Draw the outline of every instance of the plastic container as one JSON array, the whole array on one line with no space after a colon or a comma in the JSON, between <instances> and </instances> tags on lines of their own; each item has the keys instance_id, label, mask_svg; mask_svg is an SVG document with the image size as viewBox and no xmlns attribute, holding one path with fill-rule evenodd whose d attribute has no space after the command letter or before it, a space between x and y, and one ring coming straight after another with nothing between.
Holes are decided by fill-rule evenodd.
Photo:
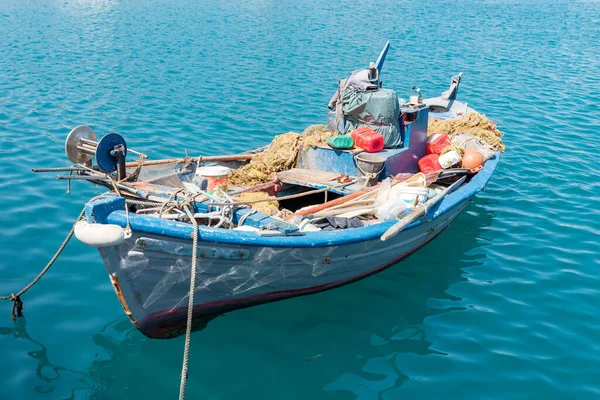
<instances>
[{"instance_id":1,"label":"plastic container","mask_svg":"<svg viewBox=\"0 0 600 400\"><path fill-rule=\"evenodd\" d=\"M412 208L415 203L423 203L427 201L430 193L430 189L426 187L394 187L390 192L390 199L401 199L406 203L407 207Z\"/></svg>"},{"instance_id":2,"label":"plastic container","mask_svg":"<svg viewBox=\"0 0 600 400\"><path fill-rule=\"evenodd\" d=\"M438 161L439 163L444 169L449 168L461 162L462 158L461 157L457 151L452 150L440 156L439 157Z\"/></svg>"},{"instance_id":3,"label":"plastic container","mask_svg":"<svg viewBox=\"0 0 600 400\"><path fill-rule=\"evenodd\" d=\"M305 217L301 215L293 215L288 221L287 219L287 223L298 226L302 221Z\"/></svg>"},{"instance_id":4,"label":"plastic container","mask_svg":"<svg viewBox=\"0 0 600 400\"><path fill-rule=\"evenodd\" d=\"M327 141L328 145L333 148L336 149L349 149L353 147L354 145L354 140L351 136L347 135L337 135L330 137Z\"/></svg>"},{"instance_id":5,"label":"plastic container","mask_svg":"<svg viewBox=\"0 0 600 400\"><path fill-rule=\"evenodd\" d=\"M383 204L379 208L376 213L377 219L384 221L388 221L394 219L398 217L398 215L404 213L407 209L407 204L403 199L399 198L393 198L388 200Z\"/></svg>"},{"instance_id":6,"label":"plastic container","mask_svg":"<svg viewBox=\"0 0 600 400\"><path fill-rule=\"evenodd\" d=\"M450 138L447 134L434 133L428 137L426 148L426 154L440 154L444 148L452 145Z\"/></svg>"},{"instance_id":7,"label":"plastic container","mask_svg":"<svg viewBox=\"0 0 600 400\"><path fill-rule=\"evenodd\" d=\"M378 192L377 197L374 203L374 206L377 207L382 206L388 200L390 193L391 187L392 187L390 178L385 178L381 183Z\"/></svg>"},{"instance_id":8,"label":"plastic container","mask_svg":"<svg viewBox=\"0 0 600 400\"><path fill-rule=\"evenodd\" d=\"M201 190L212 192L220 190L227 192L228 188L228 177L230 172L230 168L219 166L209 166L205 167L197 168L194 181Z\"/></svg>"},{"instance_id":9,"label":"plastic container","mask_svg":"<svg viewBox=\"0 0 600 400\"><path fill-rule=\"evenodd\" d=\"M370 153L381 151L384 147L384 137L370 128L366 127L360 127L351 132L351 135L354 140L356 146L361 148Z\"/></svg>"},{"instance_id":10,"label":"plastic container","mask_svg":"<svg viewBox=\"0 0 600 400\"><path fill-rule=\"evenodd\" d=\"M318 226L313 225L309 219L304 219L298 226L301 232L312 232L321 231L321 228L317 227Z\"/></svg>"},{"instance_id":11,"label":"plastic container","mask_svg":"<svg viewBox=\"0 0 600 400\"><path fill-rule=\"evenodd\" d=\"M407 190L402 190L399 194L398 198L401 198L411 205L416 202L423 203L428 200L429 190L428 188L407 188Z\"/></svg>"},{"instance_id":12,"label":"plastic container","mask_svg":"<svg viewBox=\"0 0 600 400\"><path fill-rule=\"evenodd\" d=\"M419 168L422 173L426 174L440 170L442 167L439 162L439 156L436 154L430 154L425 156L418 161Z\"/></svg>"}]
</instances>

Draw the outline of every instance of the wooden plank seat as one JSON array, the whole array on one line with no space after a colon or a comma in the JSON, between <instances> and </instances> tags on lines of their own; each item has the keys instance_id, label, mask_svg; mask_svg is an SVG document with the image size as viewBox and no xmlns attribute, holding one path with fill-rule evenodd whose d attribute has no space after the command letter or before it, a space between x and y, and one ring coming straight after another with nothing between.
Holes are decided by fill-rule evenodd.
<instances>
[{"instance_id":1,"label":"wooden plank seat","mask_svg":"<svg viewBox=\"0 0 600 400\"><path fill-rule=\"evenodd\" d=\"M298 168L295 168L277 173L278 180L283 183L319 189L338 186L342 184L340 179L343 175L339 173L308 169ZM335 193L344 194L348 194L349 192L348 187L343 187L330 190Z\"/></svg>"}]
</instances>

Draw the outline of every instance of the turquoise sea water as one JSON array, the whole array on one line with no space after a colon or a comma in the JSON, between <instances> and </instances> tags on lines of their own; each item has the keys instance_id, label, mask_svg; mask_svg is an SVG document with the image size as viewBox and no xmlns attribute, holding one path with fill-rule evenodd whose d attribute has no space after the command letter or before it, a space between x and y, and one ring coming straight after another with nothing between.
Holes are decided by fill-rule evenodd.
<instances>
[{"instance_id":1,"label":"turquoise sea water","mask_svg":"<svg viewBox=\"0 0 600 400\"><path fill-rule=\"evenodd\" d=\"M414 84L428 97L445 90L453 73L465 72L460 97L501 124L508 150L490 184L444 234L406 261L378 275L333 291L238 311L218 319L192 337L188 399L481 399L600 398L600 293L598 140L600 109L600 3L593 1L476 1L446 2L347 1L168 1L66 0L56 1L0 0L0 295L16 291L33 278L57 248L85 201L101 189L74 182L72 195L65 195L66 185L49 175L31 174L30 167L68 165L62 143L72 126L90 124L100 136L114 130L124 135L130 146L157 158L181 155L186 148L192 155L232 153L268 143L274 135L326 120L326 104L340 78L373 60L386 40L393 42L384 70L385 85L406 96ZM74 240L48 275L24 297L26 318L11 322L8 302L0 305L0 399L164 399L177 397L184 339L162 341L145 339L125 318L97 252Z\"/></svg>"}]
</instances>

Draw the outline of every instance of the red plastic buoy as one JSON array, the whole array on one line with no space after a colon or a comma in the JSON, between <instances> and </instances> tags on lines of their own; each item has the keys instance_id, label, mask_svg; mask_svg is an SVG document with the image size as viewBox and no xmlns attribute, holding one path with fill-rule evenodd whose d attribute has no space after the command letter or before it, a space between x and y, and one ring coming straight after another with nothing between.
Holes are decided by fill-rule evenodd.
<instances>
[{"instance_id":1,"label":"red plastic buoy","mask_svg":"<svg viewBox=\"0 0 600 400\"><path fill-rule=\"evenodd\" d=\"M425 156L418 161L419 168L422 173L426 174L440 170L442 167L438 161L440 155L434 154L430 154Z\"/></svg>"},{"instance_id":2,"label":"red plastic buoy","mask_svg":"<svg viewBox=\"0 0 600 400\"><path fill-rule=\"evenodd\" d=\"M361 148L370 153L381 151L384 147L384 137L372 129L367 127L360 127L351 132L351 135L354 140L356 146Z\"/></svg>"}]
</instances>

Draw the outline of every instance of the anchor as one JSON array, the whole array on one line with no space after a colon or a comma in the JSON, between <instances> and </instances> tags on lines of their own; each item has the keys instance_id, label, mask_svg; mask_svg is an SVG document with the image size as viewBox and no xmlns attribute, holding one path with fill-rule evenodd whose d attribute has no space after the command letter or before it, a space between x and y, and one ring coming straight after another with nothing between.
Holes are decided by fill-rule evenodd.
<instances>
[{"instance_id":1,"label":"anchor","mask_svg":"<svg viewBox=\"0 0 600 400\"><path fill-rule=\"evenodd\" d=\"M89 126L78 126L69 133L65 142L65 151L68 158L74 163L79 164L90 165L93 157L95 156L96 162L100 171L107 173L117 171L117 179L122 181L126 176L126 165L125 161L127 154L127 146L123 137L116 133L110 133L104 136L98 141L95 133Z\"/></svg>"}]
</instances>

